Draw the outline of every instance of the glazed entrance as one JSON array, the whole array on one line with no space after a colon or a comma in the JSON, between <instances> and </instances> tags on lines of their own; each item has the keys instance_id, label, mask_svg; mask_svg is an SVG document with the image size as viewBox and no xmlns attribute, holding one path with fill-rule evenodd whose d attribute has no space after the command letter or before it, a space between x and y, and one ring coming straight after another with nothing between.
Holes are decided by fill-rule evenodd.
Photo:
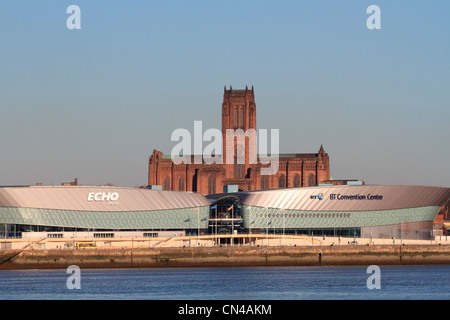
<instances>
[{"instance_id":1,"label":"glazed entrance","mask_svg":"<svg viewBox=\"0 0 450 320\"><path fill-rule=\"evenodd\" d=\"M238 198L234 196L227 196L216 201L211 205L209 223L209 233L217 235L224 234L236 234L244 232L243 224L243 220L241 212L242 208L241 204Z\"/></svg>"}]
</instances>

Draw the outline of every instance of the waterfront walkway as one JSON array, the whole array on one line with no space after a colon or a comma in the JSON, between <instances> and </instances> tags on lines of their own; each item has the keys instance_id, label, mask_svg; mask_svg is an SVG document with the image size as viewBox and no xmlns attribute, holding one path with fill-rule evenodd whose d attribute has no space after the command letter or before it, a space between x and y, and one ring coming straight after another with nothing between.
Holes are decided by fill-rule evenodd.
<instances>
[{"instance_id":1,"label":"waterfront walkway","mask_svg":"<svg viewBox=\"0 0 450 320\"><path fill-rule=\"evenodd\" d=\"M50 238L42 239L0 239L0 248L4 250L37 250L68 249L76 247L76 243L83 242L91 242L95 243L95 248L111 249L128 248L148 248L207 247L227 247L238 246L245 247L250 246L260 247L267 246L271 247L312 246L362 246L385 245L450 245L450 239L444 236L431 240L390 239L330 237L317 236L295 235L237 234L239 235L211 235L150 238L65 238L52 239Z\"/></svg>"}]
</instances>

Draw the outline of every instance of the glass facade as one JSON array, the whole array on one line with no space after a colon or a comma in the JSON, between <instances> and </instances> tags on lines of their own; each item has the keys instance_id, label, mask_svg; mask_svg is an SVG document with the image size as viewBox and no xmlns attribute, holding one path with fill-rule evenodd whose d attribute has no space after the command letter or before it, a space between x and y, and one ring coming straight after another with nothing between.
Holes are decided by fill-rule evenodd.
<instances>
[{"instance_id":1,"label":"glass facade","mask_svg":"<svg viewBox=\"0 0 450 320\"><path fill-rule=\"evenodd\" d=\"M315 211L283 210L275 208L267 208L243 206L244 229L248 230L252 229L256 232L274 234L286 234L328 236L360 237L364 228L364 237L387 238L397 238L401 236L405 238L427 239L431 237L430 228L433 220L439 210L438 206L384 210L362 211Z\"/></svg>"},{"instance_id":2,"label":"glass facade","mask_svg":"<svg viewBox=\"0 0 450 320\"><path fill-rule=\"evenodd\" d=\"M359 211L313 211L291 210L284 210L273 208L250 207L245 205L243 212L245 228L266 228L268 224L270 228L342 228L372 226L389 225L425 221L432 221L439 210L439 207L435 206L415 208L410 208L387 210Z\"/></svg>"},{"instance_id":3,"label":"glass facade","mask_svg":"<svg viewBox=\"0 0 450 320\"><path fill-rule=\"evenodd\" d=\"M76 227L80 232L83 228L87 231L94 230L146 230L157 229L164 230L168 229L175 230L184 230L207 229L208 223L209 205L204 207L179 209L148 211L100 212L26 208L22 208L0 207L0 232L5 233L16 233L22 231L72 231Z\"/></svg>"},{"instance_id":4,"label":"glass facade","mask_svg":"<svg viewBox=\"0 0 450 320\"><path fill-rule=\"evenodd\" d=\"M240 192L224 194L216 194L206 197L195 193L116 188L72 187L62 188L0 188L0 238L18 238L22 232L100 231L148 231L183 230L187 233L218 234L256 233L359 237L428 239L432 237L433 221L440 208L440 203L445 203L450 193L450 189L412 186L401 187L397 186L347 186L341 187L288 188L254 192ZM209 190L215 192L215 177L212 173L209 177ZM280 184L287 182L284 175ZM182 188L184 182L177 181Z\"/></svg>"}]
</instances>

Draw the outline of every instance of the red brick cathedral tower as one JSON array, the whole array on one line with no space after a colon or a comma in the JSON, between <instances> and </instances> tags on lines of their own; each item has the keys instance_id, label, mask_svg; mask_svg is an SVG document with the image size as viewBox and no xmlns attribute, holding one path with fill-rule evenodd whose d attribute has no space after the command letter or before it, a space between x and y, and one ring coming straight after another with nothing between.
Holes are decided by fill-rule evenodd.
<instances>
[{"instance_id":1,"label":"red brick cathedral tower","mask_svg":"<svg viewBox=\"0 0 450 320\"><path fill-rule=\"evenodd\" d=\"M251 129L256 130L256 109L254 88L249 89L233 90L231 85L229 91L225 86L222 107L222 126L223 146L222 155L224 164L197 164L193 161L189 164L183 164L175 165L169 156L163 155L161 151L154 150L149 160L148 185L160 185L165 190L198 192L204 194L221 193L225 185L237 185L239 189L244 191L265 189L310 186L330 181L330 166L328 156L321 145L318 153L296 153L279 155L279 169L276 174L268 176L261 176L261 165L258 160L256 164L250 163L250 154L256 146L249 143L249 138L245 137L245 147L237 144L237 138L233 143L233 163L225 164L227 158L226 137L227 129L236 130L242 129L244 133Z\"/></svg>"},{"instance_id":2,"label":"red brick cathedral tower","mask_svg":"<svg viewBox=\"0 0 450 320\"><path fill-rule=\"evenodd\" d=\"M222 107L222 135L223 139L222 150L222 157L225 164L227 158L226 137L227 129L237 131L235 130L241 129L244 133L251 129L256 130L256 107L253 86L250 91L247 86L245 90L233 90L231 86L228 91L225 86ZM227 173L226 176L236 178L244 178L248 168L249 168L249 152L251 147L249 144L249 138L245 137L245 147L236 145L238 140L234 139L234 153L233 157L234 161L233 165L227 165L226 168ZM239 159L245 160L240 162Z\"/></svg>"}]
</instances>

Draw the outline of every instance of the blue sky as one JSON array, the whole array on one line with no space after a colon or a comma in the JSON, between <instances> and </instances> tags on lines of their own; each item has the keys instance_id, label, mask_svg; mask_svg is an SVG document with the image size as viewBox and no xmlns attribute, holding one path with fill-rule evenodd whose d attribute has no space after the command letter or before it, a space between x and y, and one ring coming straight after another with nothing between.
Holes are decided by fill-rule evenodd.
<instances>
[{"instance_id":1,"label":"blue sky","mask_svg":"<svg viewBox=\"0 0 450 320\"><path fill-rule=\"evenodd\" d=\"M194 120L203 120L203 128L220 128L220 116L224 85L243 89L246 85L255 87L258 128L280 128L280 152L317 152L322 143L330 156L332 177L363 179L370 184L405 184L450 186L450 25L448 1L197 1L42 1L2 0L0 4L0 185L31 184L38 182L57 184L78 177L80 184L101 184L110 182L120 186L146 185L148 158L154 148L169 154L175 143L170 141L170 135L177 127L192 130ZM381 10L381 30L370 30L366 28L367 6L377 4ZM81 10L81 30L67 30L67 6L77 4Z\"/></svg>"}]
</instances>

